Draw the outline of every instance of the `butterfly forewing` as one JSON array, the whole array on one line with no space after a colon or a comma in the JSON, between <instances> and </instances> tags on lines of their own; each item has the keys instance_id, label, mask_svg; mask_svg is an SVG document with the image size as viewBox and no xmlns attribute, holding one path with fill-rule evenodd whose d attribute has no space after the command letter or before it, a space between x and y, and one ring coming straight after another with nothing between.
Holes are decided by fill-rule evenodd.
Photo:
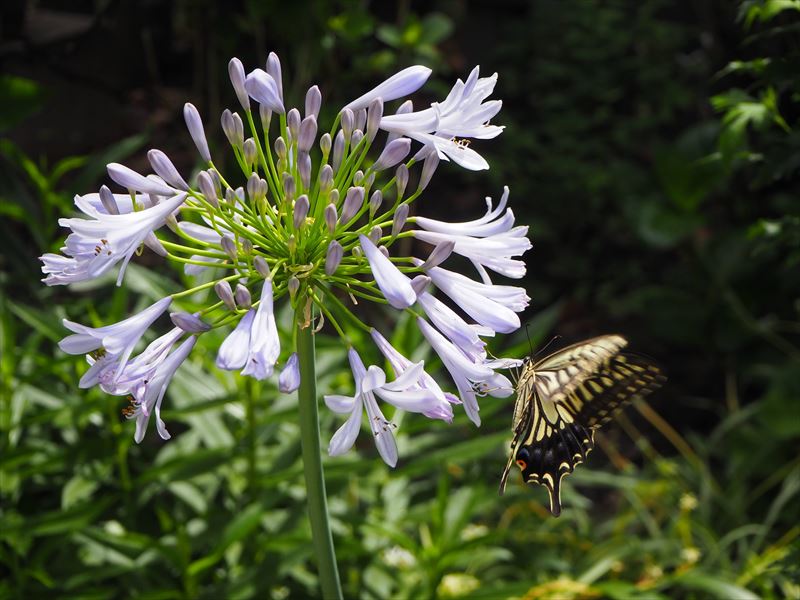
<instances>
[{"instance_id":1,"label":"butterfly forewing","mask_svg":"<svg viewBox=\"0 0 800 600\"><path fill-rule=\"evenodd\" d=\"M555 515L560 514L560 480L586 459L594 444L594 431L611 417L614 411L633 398L650 392L664 381L661 370L650 361L637 355L619 353L628 343L622 336L610 335L588 340L565 348L535 363L526 362L518 382L510 458L501 479L501 494L512 463L517 462L526 482L545 485L550 497L550 510Z\"/></svg>"}]
</instances>

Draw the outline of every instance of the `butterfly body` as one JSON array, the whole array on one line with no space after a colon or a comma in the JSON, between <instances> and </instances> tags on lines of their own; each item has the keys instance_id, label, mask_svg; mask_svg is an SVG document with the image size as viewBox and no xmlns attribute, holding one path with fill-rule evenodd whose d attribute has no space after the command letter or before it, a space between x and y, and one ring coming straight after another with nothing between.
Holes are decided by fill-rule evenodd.
<instances>
[{"instance_id":1,"label":"butterfly body","mask_svg":"<svg viewBox=\"0 0 800 600\"><path fill-rule=\"evenodd\" d=\"M605 335L572 345L535 362L529 358L525 360L517 381L512 433L511 454L501 480L500 491L502 495L512 463L516 463L522 471L524 481L543 485L548 490L551 514L558 516L561 510L560 492L562 479L584 461L594 445L594 432L610 418L614 411L637 396L645 395L661 385L665 379L659 367L644 357L621 352L628 342L622 336Z\"/></svg>"}]
</instances>

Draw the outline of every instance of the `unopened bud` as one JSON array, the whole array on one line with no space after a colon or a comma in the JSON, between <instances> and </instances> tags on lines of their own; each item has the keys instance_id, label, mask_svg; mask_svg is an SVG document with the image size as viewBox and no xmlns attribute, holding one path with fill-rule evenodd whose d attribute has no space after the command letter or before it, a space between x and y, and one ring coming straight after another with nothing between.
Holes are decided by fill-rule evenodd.
<instances>
[{"instance_id":1,"label":"unopened bud","mask_svg":"<svg viewBox=\"0 0 800 600\"><path fill-rule=\"evenodd\" d=\"M245 238L240 241L242 253L246 255L251 255L254 249L252 241L247 238Z\"/></svg>"},{"instance_id":2,"label":"unopened bud","mask_svg":"<svg viewBox=\"0 0 800 600\"><path fill-rule=\"evenodd\" d=\"M169 229L175 233L179 233L179 228L177 219L174 214L170 214L165 218L165 223Z\"/></svg>"},{"instance_id":3,"label":"unopened bud","mask_svg":"<svg viewBox=\"0 0 800 600\"><path fill-rule=\"evenodd\" d=\"M247 309L251 307L252 303L252 300L250 292L247 287L241 284L237 284L234 294L234 298L238 306L241 308Z\"/></svg>"},{"instance_id":4,"label":"unopened bud","mask_svg":"<svg viewBox=\"0 0 800 600\"><path fill-rule=\"evenodd\" d=\"M447 241L443 241L437 244L425 262L420 265L420 269L427 270L437 266L447 259L453 251L455 244L451 239Z\"/></svg>"},{"instance_id":5,"label":"unopened bud","mask_svg":"<svg viewBox=\"0 0 800 600\"><path fill-rule=\"evenodd\" d=\"M256 270L262 277L267 278L270 272L268 264L265 259L261 256L256 256L253 260L253 264Z\"/></svg>"},{"instance_id":6,"label":"unopened bud","mask_svg":"<svg viewBox=\"0 0 800 600\"><path fill-rule=\"evenodd\" d=\"M392 167L401 162L406 157L410 150L411 142L410 138L400 138L388 143L372 167L373 170L378 171Z\"/></svg>"},{"instance_id":7,"label":"unopened bud","mask_svg":"<svg viewBox=\"0 0 800 600\"><path fill-rule=\"evenodd\" d=\"M236 132L232 112L228 109L226 109L222 112L220 120L222 129L231 146L236 146Z\"/></svg>"},{"instance_id":8,"label":"unopened bud","mask_svg":"<svg viewBox=\"0 0 800 600\"><path fill-rule=\"evenodd\" d=\"M296 252L297 242L296 238L293 234L288 237L287 242L287 250L288 248L290 254L292 255Z\"/></svg>"},{"instance_id":9,"label":"unopened bud","mask_svg":"<svg viewBox=\"0 0 800 600\"><path fill-rule=\"evenodd\" d=\"M236 305L231 287L228 281L222 280L216 283L214 287L216 293L222 302L231 310L236 310Z\"/></svg>"},{"instance_id":10,"label":"unopened bud","mask_svg":"<svg viewBox=\"0 0 800 600\"><path fill-rule=\"evenodd\" d=\"M396 210L394 215L391 234L392 238L396 237L402 230L406 223L409 213L409 204L401 204Z\"/></svg>"},{"instance_id":11,"label":"unopened bud","mask_svg":"<svg viewBox=\"0 0 800 600\"><path fill-rule=\"evenodd\" d=\"M221 238L220 244L223 250L231 259L234 262L236 262L238 253L234 240L230 236L226 235Z\"/></svg>"},{"instance_id":12,"label":"unopened bud","mask_svg":"<svg viewBox=\"0 0 800 600\"><path fill-rule=\"evenodd\" d=\"M321 106L322 96L318 86L314 84L307 92L305 99L305 117L313 116L317 120Z\"/></svg>"},{"instance_id":13,"label":"unopened bud","mask_svg":"<svg viewBox=\"0 0 800 600\"><path fill-rule=\"evenodd\" d=\"M391 257L390 256L388 249L384 246L381 246L377 249L387 258Z\"/></svg>"},{"instance_id":14,"label":"unopened bud","mask_svg":"<svg viewBox=\"0 0 800 600\"><path fill-rule=\"evenodd\" d=\"M296 191L296 186L294 178L288 173L283 173L283 186L285 197L288 199L293 199L295 195Z\"/></svg>"},{"instance_id":15,"label":"unopened bud","mask_svg":"<svg viewBox=\"0 0 800 600\"><path fill-rule=\"evenodd\" d=\"M362 257L363 253L360 246L354 246L351 252L356 258L358 258Z\"/></svg>"},{"instance_id":16,"label":"unopened bud","mask_svg":"<svg viewBox=\"0 0 800 600\"><path fill-rule=\"evenodd\" d=\"M292 139L297 140L299 139L299 133L301 118L299 111L295 108L293 108L288 111L287 116L287 126L292 137Z\"/></svg>"},{"instance_id":17,"label":"unopened bud","mask_svg":"<svg viewBox=\"0 0 800 600\"><path fill-rule=\"evenodd\" d=\"M197 314L192 314L184 312L170 312L170 318L174 325L179 328L188 333L202 333L211 329L211 326L201 320Z\"/></svg>"},{"instance_id":18,"label":"unopened bud","mask_svg":"<svg viewBox=\"0 0 800 600\"><path fill-rule=\"evenodd\" d=\"M227 188L225 194L225 200L229 205L233 206L235 205L237 201L237 197L233 189Z\"/></svg>"},{"instance_id":19,"label":"unopened bud","mask_svg":"<svg viewBox=\"0 0 800 600\"><path fill-rule=\"evenodd\" d=\"M215 208L219 206L216 190L210 175L205 171L201 171L197 176L197 184L201 193L208 203L212 204Z\"/></svg>"},{"instance_id":20,"label":"unopened bud","mask_svg":"<svg viewBox=\"0 0 800 600\"><path fill-rule=\"evenodd\" d=\"M170 185L184 191L188 191L189 187L172 162L164 152L156 149L151 149L147 154L149 162L157 175Z\"/></svg>"},{"instance_id":21,"label":"unopened bud","mask_svg":"<svg viewBox=\"0 0 800 600\"><path fill-rule=\"evenodd\" d=\"M255 141L253 138L249 138L244 141L243 148L243 153L245 162L248 167L252 167L255 162L257 158L257 149Z\"/></svg>"},{"instance_id":22,"label":"unopened bud","mask_svg":"<svg viewBox=\"0 0 800 600\"><path fill-rule=\"evenodd\" d=\"M364 179L362 184L365 188L366 191L368 191L374 183L376 174L375 172L371 171Z\"/></svg>"},{"instance_id":23,"label":"unopened bud","mask_svg":"<svg viewBox=\"0 0 800 600\"><path fill-rule=\"evenodd\" d=\"M288 280L287 287L291 300L292 299L293 301L296 296L300 286L300 282L298 278L293 276Z\"/></svg>"},{"instance_id":24,"label":"unopened bud","mask_svg":"<svg viewBox=\"0 0 800 600\"><path fill-rule=\"evenodd\" d=\"M329 155L332 145L331 137L329 133L326 133L321 136L320 141L320 148L323 154L323 162L327 160L327 156Z\"/></svg>"},{"instance_id":25,"label":"unopened bud","mask_svg":"<svg viewBox=\"0 0 800 600\"><path fill-rule=\"evenodd\" d=\"M312 165L311 158L308 152L299 152L297 157L298 165L298 171L301 180L302 188L306 190L310 188L311 175Z\"/></svg>"},{"instance_id":26,"label":"unopened bud","mask_svg":"<svg viewBox=\"0 0 800 600\"><path fill-rule=\"evenodd\" d=\"M366 124L366 136L369 143L373 141L379 129L380 121L383 115L383 99L379 97L370 102Z\"/></svg>"},{"instance_id":27,"label":"unopened bud","mask_svg":"<svg viewBox=\"0 0 800 600\"><path fill-rule=\"evenodd\" d=\"M337 269L343 257L343 248L337 240L332 240L328 246L326 255L325 268L326 275L333 275Z\"/></svg>"},{"instance_id":28,"label":"unopened bud","mask_svg":"<svg viewBox=\"0 0 800 600\"><path fill-rule=\"evenodd\" d=\"M380 207L382 203L383 199L381 190L377 189L371 196L369 202L369 207L370 217L374 216Z\"/></svg>"},{"instance_id":29,"label":"unopened bud","mask_svg":"<svg viewBox=\"0 0 800 600\"><path fill-rule=\"evenodd\" d=\"M108 215L119 215L119 209L113 194L107 186L103 185L99 191L100 200Z\"/></svg>"},{"instance_id":30,"label":"unopened bud","mask_svg":"<svg viewBox=\"0 0 800 600\"><path fill-rule=\"evenodd\" d=\"M429 183L439 164L440 160L438 153L434 150L427 155L424 161L419 183L418 186L418 190L421 191L425 189Z\"/></svg>"},{"instance_id":31,"label":"unopened bud","mask_svg":"<svg viewBox=\"0 0 800 600\"><path fill-rule=\"evenodd\" d=\"M341 114L341 130L343 134L344 139L349 140L352 134L354 126L354 116L353 112L349 109L345 108Z\"/></svg>"},{"instance_id":32,"label":"unopened bud","mask_svg":"<svg viewBox=\"0 0 800 600\"><path fill-rule=\"evenodd\" d=\"M262 191L261 180L258 174L254 172L250 176L247 181L247 194L253 203L257 203L263 196Z\"/></svg>"},{"instance_id":33,"label":"unopened bud","mask_svg":"<svg viewBox=\"0 0 800 600\"><path fill-rule=\"evenodd\" d=\"M331 166L325 163L320 169L318 177L319 181L320 190L324 193L328 192L332 188L333 182L333 170Z\"/></svg>"},{"instance_id":34,"label":"unopened bud","mask_svg":"<svg viewBox=\"0 0 800 600\"><path fill-rule=\"evenodd\" d=\"M327 227L330 233L334 233L336 227L337 219L337 210L335 204L331 203L326 206L324 210L324 219Z\"/></svg>"},{"instance_id":35,"label":"unopened bud","mask_svg":"<svg viewBox=\"0 0 800 600\"><path fill-rule=\"evenodd\" d=\"M235 145L240 148L242 147L244 139L244 127L243 122L239 114L234 112L232 115L232 120L234 125Z\"/></svg>"},{"instance_id":36,"label":"unopened bud","mask_svg":"<svg viewBox=\"0 0 800 600\"><path fill-rule=\"evenodd\" d=\"M367 118L367 109L363 108L358 110L354 114L354 128L364 130L366 124Z\"/></svg>"},{"instance_id":37,"label":"unopened bud","mask_svg":"<svg viewBox=\"0 0 800 600\"><path fill-rule=\"evenodd\" d=\"M370 230L367 237L376 245L382 236L382 229L376 225Z\"/></svg>"},{"instance_id":38,"label":"unopened bud","mask_svg":"<svg viewBox=\"0 0 800 600\"><path fill-rule=\"evenodd\" d=\"M300 123L297 140L298 144L298 150L304 152L309 152L313 146L317 131L317 122L315 116L308 116Z\"/></svg>"},{"instance_id":39,"label":"unopened bud","mask_svg":"<svg viewBox=\"0 0 800 600\"><path fill-rule=\"evenodd\" d=\"M338 189L332 189L329 195L329 202L334 204L334 205L338 206L340 195L340 194Z\"/></svg>"},{"instance_id":40,"label":"unopened bud","mask_svg":"<svg viewBox=\"0 0 800 600\"><path fill-rule=\"evenodd\" d=\"M291 354L280 374L278 379L279 389L282 393L289 393L293 392L299 388L301 381L298 358L297 352Z\"/></svg>"},{"instance_id":41,"label":"unopened bud","mask_svg":"<svg viewBox=\"0 0 800 600\"><path fill-rule=\"evenodd\" d=\"M352 218L355 217L362 206L364 201L364 187L350 187L347 192L342 208L342 212L340 218L340 223L345 224L349 223Z\"/></svg>"},{"instance_id":42,"label":"unopened bud","mask_svg":"<svg viewBox=\"0 0 800 600\"><path fill-rule=\"evenodd\" d=\"M190 134L201 157L206 162L210 162L211 158L207 142L204 131L202 120L196 107L190 103L184 104L184 119Z\"/></svg>"},{"instance_id":43,"label":"unopened bud","mask_svg":"<svg viewBox=\"0 0 800 600\"><path fill-rule=\"evenodd\" d=\"M249 96L245 88L245 73L244 68L241 62L238 58L233 58L229 61L228 70L230 78L239 102L246 111L250 109L250 105Z\"/></svg>"},{"instance_id":44,"label":"unopened bud","mask_svg":"<svg viewBox=\"0 0 800 600\"><path fill-rule=\"evenodd\" d=\"M275 81L280 99L283 100L282 75L281 64L276 52L270 52L266 65L266 71Z\"/></svg>"},{"instance_id":45,"label":"unopened bud","mask_svg":"<svg viewBox=\"0 0 800 600\"><path fill-rule=\"evenodd\" d=\"M397 192L397 198L398 200L402 199L404 193L407 186L408 181L409 177L409 172L407 167L405 164L401 164L396 170L395 176L396 180Z\"/></svg>"},{"instance_id":46,"label":"unopened bud","mask_svg":"<svg viewBox=\"0 0 800 600\"><path fill-rule=\"evenodd\" d=\"M295 229L300 229L305 223L309 208L309 200L307 195L303 194L295 202L294 207L293 222Z\"/></svg>"},{"instance_id":47,"label":"unopened bud","mask_svg":"<svg viewBox=\"0 0 800 600\"><path fill-rule=\"evenodd\" d=\"M354 173L353 178L353 185L357 185L355 186L361 185L362 181L363 181L364 175L363 171L359 170L358 170Z\"/></svg>"},{"instance_id":48,"label":"unopened bud","mask_svg":"<svg viewBox=\"0 0 800 600\"><path fill-rule=\"evenodd\" d=\"M355 129L351 137L351 147L354 148L359 144L364 137L363 130L359 129Z\"/></svg>"},{"instance_id":49,"label":"unopened bud","mask_svg":"<svg viewBox=\"0 0 800 600\"><path fill-rule=\"evenodd\" d=\"M281 159L285 159L287 155L287 146L286 142L283 137L278 137L274 143L274 149L277 156Z\"/></svg>"},{"instance_id":50,"label":"unopened bud","mask_svg":"<svg viewBox=\"0 0 800 600\"><path fill-rule=\"evenodd\" d=\"M338 173L338 170L341 165L344 156L345 140L344 133L340 130L337 134L333 146L332 166L335 174Z\"/></svg>"},{"instance_id":51,"label":"unopened bud","mask_svg":"<svg viewBox=\"0 0 800 600\"><path fill-rule=\"evenodd\" d=\"M431 281L430 277L421 274L411 279L411 286L414 291L418 296L423 293Z\"/></svg>"}]
</instances>

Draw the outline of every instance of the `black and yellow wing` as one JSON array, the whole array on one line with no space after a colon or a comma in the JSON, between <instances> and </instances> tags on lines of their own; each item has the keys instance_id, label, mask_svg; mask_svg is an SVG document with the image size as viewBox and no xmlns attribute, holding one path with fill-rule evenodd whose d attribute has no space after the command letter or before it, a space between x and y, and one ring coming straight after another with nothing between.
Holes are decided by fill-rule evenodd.
<instances>
[{"instance_id":1,"label":"black and yellow wing","mask_svg":"<svg viewBox=\"0 0 800 600\"><path fill-rule=\"evenodd\" d=\"M660 368L646 357L621 352L628 342L619 335L608 335L591 339L562 349L537 362L526 360L517 382L511 454L501 479L500 491L502 495L512 462L516 462L526 482L544 485L549 492L551 513L557 517L561 512L560 494L561 480L582 462L594 447L594 431L613 416L614 411L638 396L646 395L661 385L665 379Z\"/></svg>"}]
</instances>

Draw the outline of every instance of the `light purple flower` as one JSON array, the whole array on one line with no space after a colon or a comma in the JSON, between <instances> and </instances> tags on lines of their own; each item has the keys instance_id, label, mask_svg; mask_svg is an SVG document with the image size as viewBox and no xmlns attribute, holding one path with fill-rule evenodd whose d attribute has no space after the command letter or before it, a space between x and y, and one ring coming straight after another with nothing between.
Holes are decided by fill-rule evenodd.
<instances>
[{"instance_id":1,"label":"light purple flower","mask_svg":"<svg viewBox=\"0 0 800 600\"><path fill-rule=\"evenodd\" d=\"M373 243L365 235L359 235L360 245L368 261L377 285L391 306L398 309L402 309L411 306L416 300L416 295L411 285L409 278L402 273L387 257L383 255Z\"/></svg>"},{"instance_id":2,"label":"light purple flower","mask_svg":"<svg viewBox=\"0 0 800 600\"><path fill-rule=\"evenodd\" d=\"M298 389L301 381L300 374L298 356L296 352L291 354L286 363L279 376L278 385L280 391L284 393L290 393Z\"/></svg>"},{"instance_id":3,"label":"light purple flower","mask_svg":"<svg viewBox=\"0 0 800 600\"><path fill-rule=\"evenodd\" d=\"M272 283L270 279L266 279L262 288L259 305L252 323L249 342L249 351L247 356L246 365L240 374L252 376L258 380L262 380L271 375L280 353L280 342L273 307L273 294Z\"/></svg>"},{"instance_id":4,"label":"light purple flower","mask_svg":"<svg viewBox=\"0 0 800 600\"><path fill-rule=\"evenodd\" d=\"M256 69L247 76L245 83L245 87L250 96L262 105L272 111L282 115L285 111L277 83L273 77L263 70Z\"/></svg>"},{"instance_id":5,"label":"light purple flower","mask_svg":"<svg viewBox=\"0 0 800 600\"><path fill-rule=\"evenodd\" d=\"M196 107L190 103L185 103L183 112L186 125L198 151L202 158L206 163L211 162L211 158L206 137L204 131L202 120Z\"/></svg>"},{"instance_id":6,"label":"light purple flower","mask_svg":"<svg viewBox=\"0 0 800 600\"><path fill-rule=\"evenodd\" d=\"M428 67L416 65L402 70L384 81L373 89L348 104L344 108L354 111L367 107L376 98L381 98L385 103L408 95L419 89L427 80L432 72Z\"/></svg>"},{"instance_id":7,"label":"light purple flower","mask_svg":"<svg viewBox=\"0 0 800 600\"><path fill-rule=\"evenodd\" d=\"M129 418L136 418L135 442L139 443L143 440L148 422L151 414L155 412L157 432L163 440L167 440L171 437L166 428L165 424L160 416L161 405L167 388L176 371L188 356L197 341L197 336L191 336L157 366L153 377L134 395L135 401L135 409Z\"/></svg>"},{"instance_id":8,"label":"light purple flower","mask_svg":"<svg viewBox=\"0 0 800 600\"><path fill-rule=\"evenodd\" d=\"M73 233L69 235L62 250L68 258L50 254L40 257L44 264L42 271L48 275L43 281L49 285L66 284L98 277L108 271L119 261L123 261L116 284L120 285L127 265L133 255L149 234L163 225L167 217L182 205L187 194L181 193L154 206L137 212L129 212L122 214L106 214L96 211L91 219L71 218L58 220L61 226L70 228Z\"/></svg>"}]
</instances>

